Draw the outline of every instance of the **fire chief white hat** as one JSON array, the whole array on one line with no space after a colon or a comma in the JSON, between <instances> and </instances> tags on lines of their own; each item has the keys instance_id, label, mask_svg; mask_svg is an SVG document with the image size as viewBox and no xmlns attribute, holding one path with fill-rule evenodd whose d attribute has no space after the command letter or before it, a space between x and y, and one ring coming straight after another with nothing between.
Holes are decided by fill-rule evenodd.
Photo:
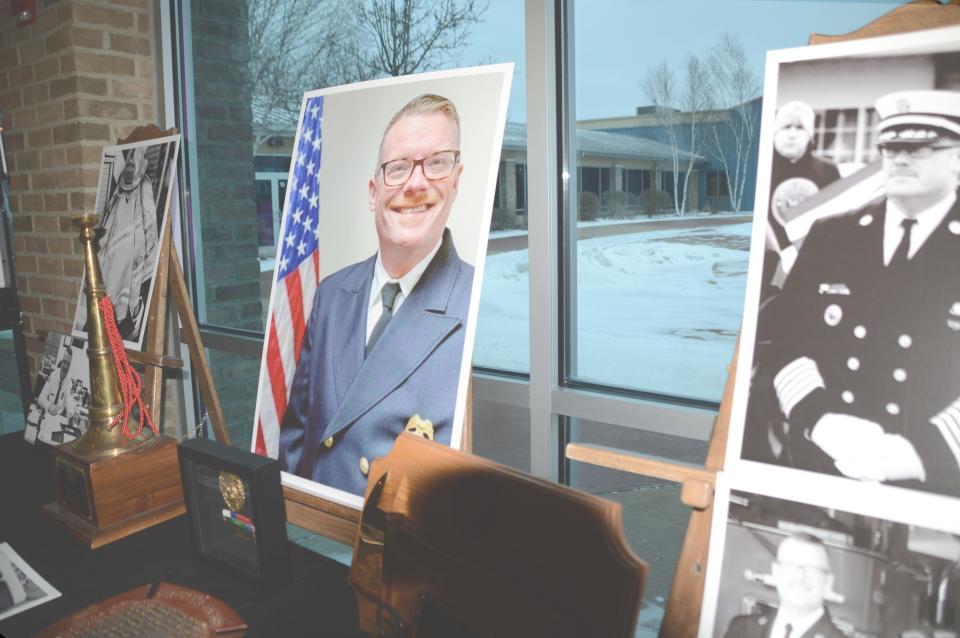
<instances>
[{"instance_id":1,"label":"fire chief white hat","mask_svg":"<svg viewBox=\"0 0 960 638\"><path fill-rule=\"evenodd\" d=\"M879 98L875 105L880 121L878 127L878 143L906 143L929 144L946 139L960 140L960 92L941 90L916 90L890 93Z\"/></svg>"}]
</instances>

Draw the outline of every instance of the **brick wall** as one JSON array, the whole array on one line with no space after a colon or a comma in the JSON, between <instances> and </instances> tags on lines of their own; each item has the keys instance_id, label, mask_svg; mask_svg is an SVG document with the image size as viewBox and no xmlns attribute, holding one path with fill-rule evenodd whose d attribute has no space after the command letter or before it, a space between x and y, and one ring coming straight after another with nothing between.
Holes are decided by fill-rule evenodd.
<instances>
[{"instance_id":1,"label":"brick wall","mask_svg":"<svg viewBox=\"0 0 960 638\"><path fill-rule=\"evenodd\" d=\"M16 263L33 376L44 348L39 336L49 330L68 332L75 312L83 266L81 248L69 216L94 208L102 149L144 123L155 123L154 102L153 5L151 0L37 0L38 20L29 26L17 27L11 17L10 0L0 0L0 105L11 172L10 189ZM251 126L246 0L193 0L192 11L196 114L194 145L200 181L194 188L200 204L193 214L200 224L206 321L214 325L262 330ZM251 432L259 359L212 350L209 358L224 410L237 444L246 445Z\"/></svg>"},{"instance_id":2,"label":"brick wall","mask_svg":"<svg viewBox=\"0 0 960 638\"><path fill-rule=\"evenodd\" d=\"M191 17L196 123L196 140L199 210L193 213L199 217L204 268L204 286L206 321L211 324L259 331L263 329L261 309L253 162L253 145L246 0L193 0ZM211 350L210 363L224 412L236 446L248 448L251 435L260 362L258 358Z\"/></svg>"},{"instance_id":3,"label":"brick wall","mask_svg":"<svg viewBox=\"0 0 960 638\"><path fill-rule=\"evenodd\" d=\"M150 0L37 0L38 20L27 26L16 26L11 15L10 0L0 0L0 105L10 172L10 205L14 231L13 241L32 375L36 372L43 345L38 336L49 329L68 333L75 311L83 265L79 241L69 219L72 214L93 211L102 147L127 135L137 125L154 122L154 64L152 54Z\"/></svg>"}]
</instances>

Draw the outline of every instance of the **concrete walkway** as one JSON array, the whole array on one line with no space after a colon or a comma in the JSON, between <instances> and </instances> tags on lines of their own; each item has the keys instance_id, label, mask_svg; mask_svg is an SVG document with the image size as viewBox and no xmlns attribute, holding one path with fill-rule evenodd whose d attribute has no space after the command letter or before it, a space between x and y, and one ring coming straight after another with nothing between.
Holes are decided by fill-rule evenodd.
<instances>
[{"instance_id":1,"label":"concrete walkway","mask_svg":"<svg viewBox=\"0 0 960 638\"><path fill-rule=\"evenodd\" d=\"M577 229L577 240L616 235L677 229L678 228L698 228L746 223L752 220L752 214L746 215L716 217L700 216L643 221L625 221L621 223L616 223L582 226ZM489 238L487 254L494 254L527 249L528 245L528 236L524 234Z\"/></svg>"}]
</instances>

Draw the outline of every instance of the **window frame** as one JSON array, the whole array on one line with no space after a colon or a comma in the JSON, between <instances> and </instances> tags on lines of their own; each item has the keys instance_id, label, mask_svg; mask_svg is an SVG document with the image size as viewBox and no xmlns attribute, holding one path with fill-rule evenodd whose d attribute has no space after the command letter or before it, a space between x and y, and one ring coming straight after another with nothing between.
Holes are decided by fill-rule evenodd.
<instances>
[{"instance_id":1,"label":"window frame","mask_svg":"<svg viewBox=\"0 0 960 638\"><path fill-rule=\"evenodd\" d=\"M569 364L574 351L575 317L569 313L576 292L562 282L576 281L571 269L569 231L570 192L576 193L576 171L569 172L574 131L566 117L572 95L572 3L565 0L525 0L525 82L527 105L526 213L528 218L530 370L528 375L476 367L473 374L474 398L530 409L530 468L533 475L553 480L568 478L563 446L568 418L586 418L615 425L707 441L710 436L718 403L575 382ZM165 67L164 84L171 89L169 122L181 128L185 147L182 182L184 221L181 228L185 270L194 272L190 286L205 346L239 354L260 354L264 334L207 324L202 292L203 252L192 211L197 193L189 185L198 183L197 162L190 135L196 118L192 96L192 54L190 40L190 0L170 0L161 36ZM199 419L199 400L187 406L187 421ZM195 380L193 396L198 396Z\"/></svg>"}]
</instances>

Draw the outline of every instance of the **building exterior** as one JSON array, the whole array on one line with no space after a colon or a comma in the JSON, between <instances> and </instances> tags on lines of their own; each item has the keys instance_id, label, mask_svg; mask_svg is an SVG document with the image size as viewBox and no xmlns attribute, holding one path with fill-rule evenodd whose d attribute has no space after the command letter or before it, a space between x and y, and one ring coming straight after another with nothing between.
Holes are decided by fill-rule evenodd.
<instances>
[{"instance_id":1,"label":"building exterior","mask_svg":"<svg viewBox=\"0 0 960 638\"><path fill-rule=\"evenodd\" d=\"M756 181L757 161L757 146L759 137L761 98L756 98L742 107L719 111L700 112L695 115L663 107L647 106L638 108L633 116L587 120L577 123L580 128L633 136L658 142L670 148L670 126L675 131L678 148L691 151L691 121L695 119L694 152L703 159L695 174L691 175L687 209L716 211L731 210L750 211L754 205L753 185ZM741 183L742 196L738 207L731 199L730 182L735 180ZM673 166L666 175L665 192L672 194ZM680 160L681 172L687 163ZM742 151L738 149L738 143L744 144ZM682 171L676 179L683 180ZM725 169L724 156L728 162Z\"/></svg>"}]
</instances>

